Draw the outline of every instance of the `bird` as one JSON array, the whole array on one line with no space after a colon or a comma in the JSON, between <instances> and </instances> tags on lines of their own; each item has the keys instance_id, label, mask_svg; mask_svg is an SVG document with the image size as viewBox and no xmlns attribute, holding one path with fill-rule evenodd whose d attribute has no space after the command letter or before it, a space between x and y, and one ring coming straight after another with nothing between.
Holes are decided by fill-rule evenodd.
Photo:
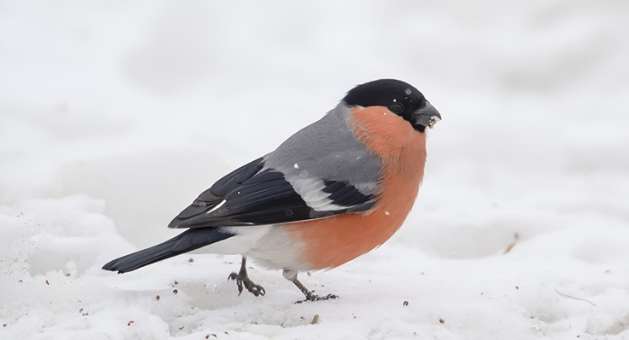
<instances>
[{"instance_id":1,"label":"bird","mask_svg":"<svg viewBox=\"0 0 629 340\"><path fill-rule=\"evenodd\" d=\"M357 85L349 90L336 106L317 121L296 132L271 152L246 164L222 177L201 194L169 223L168 227L186 230L167 241L113 260L103 266L104 270L125 273L174 256L201 248L210 253L242 255L240 271L230 273L227 278L235 281L239 296L245 289L255 296L265 296L266 289L249 278L246 265L248 258L269 269L282 270L283 277L294 284L304 294L304 301L318 301L338 298L335 294L320 295L306 287L298 278L298 273L338 267L381 245L399 229L413 206L423 179L426 160L426 128L431 128L443 117L418 89L406 82L395 79L379 79Z\"/></svg>"}]
</instances>

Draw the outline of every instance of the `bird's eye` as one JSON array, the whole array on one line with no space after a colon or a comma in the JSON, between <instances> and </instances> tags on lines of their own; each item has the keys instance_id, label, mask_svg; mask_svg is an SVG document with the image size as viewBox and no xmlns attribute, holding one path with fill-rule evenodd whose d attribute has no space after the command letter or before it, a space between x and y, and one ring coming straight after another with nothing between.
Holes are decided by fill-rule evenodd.
<instances>
[{"instance_id":1,"label":"bird's eye","mask_svg":"<svg viewBox=\"0 0 629 340\"><path fill-rule=\"evenodd\" d=\"M396 101L388 106L388 109L394 113L398 114L402 114L404 110L404 106Z\"/></svg>"}]
</instances>

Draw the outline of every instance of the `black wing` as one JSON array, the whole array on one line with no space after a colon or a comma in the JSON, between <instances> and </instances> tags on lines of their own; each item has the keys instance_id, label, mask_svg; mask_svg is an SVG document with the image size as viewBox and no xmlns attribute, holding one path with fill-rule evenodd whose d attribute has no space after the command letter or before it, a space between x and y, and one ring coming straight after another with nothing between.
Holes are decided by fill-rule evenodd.
<instances>
[{"instance_id":1,"label":"black wing","mask_svg":"<svg viewBox=\"0 0 629 340\"><path fill-rule=\"evenodd\" d=\"M184 228L188 226L180 223L184 221L205 213L210 210L223 201L224 197L231 191L256 174L264 165L262 156L261 157L231 172L223 177L197 197L194 202L177 215L169 224L169 228Z\"/></svg>"},{"instance_id":2,"label":"black wing","mask_svg":"<svg viewBox=\"0 0 629 340\"><path fill-rule=\"evenodd\" d=\"M226 226L237 226L275 224L292 222L325 217L346 212L364 211L372 207L376 199L375 195L365 195L349 183L338 181L324 180L322 189L318 189L324 196L328 203L325 209L317 210L310 207L287 180L282 172L272 169L265 169L260 171L263 167L263 161L259 159L227 175L203 193L187 208L174 219L169 226L173 228L196 228Z\"/></svg>"}]
</instances>

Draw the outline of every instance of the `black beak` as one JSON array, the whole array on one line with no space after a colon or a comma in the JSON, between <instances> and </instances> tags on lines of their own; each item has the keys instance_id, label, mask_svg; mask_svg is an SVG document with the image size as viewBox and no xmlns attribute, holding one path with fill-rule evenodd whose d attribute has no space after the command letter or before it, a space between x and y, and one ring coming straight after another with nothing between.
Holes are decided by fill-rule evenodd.
<instances>
[{"instance_id":1,"label":"black beak","mask_svg":"<svg viewBox=\"0 0 629 340\"><path fill-rule=\"evenodd\" d=\"M424 107L418 110L413 113L413 118L416 125L420 125L426 127L433 128L436 123L442 119L441 115L438 111L431 103L427 101Z\"/></svg>"}]
</instances>

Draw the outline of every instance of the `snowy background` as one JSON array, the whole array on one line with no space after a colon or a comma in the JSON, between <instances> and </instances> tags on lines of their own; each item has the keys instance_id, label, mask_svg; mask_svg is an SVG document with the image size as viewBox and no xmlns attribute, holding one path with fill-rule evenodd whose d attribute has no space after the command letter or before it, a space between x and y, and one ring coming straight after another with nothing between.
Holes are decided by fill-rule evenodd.
<instances>
[{"instance_id":1,"label":"snowy background","mask_svg":"<svg viewBox=\"0 0 629 340\"><path fill-rule=\"evenodd\" d=\"M244 2L0 1L0 339L408 339L629 339L629 132L628 1L407 1ZM386 245L338 269L304 276L304 283L322 293L336 292L342 299L321 303L293 305L301 294L278 273L254 267L249 274L267 289L266 297L239 296L226 274L238 267L238 256L184 255L123 276L99 270L105 261L174 235L166 226L172 217L222 174L269 151L296 130L319 118L355 84L382 77L398 77L419 87L445 117L429 135L429 160L419 200L404 227Z\"/></svg>"}]
</instances>

